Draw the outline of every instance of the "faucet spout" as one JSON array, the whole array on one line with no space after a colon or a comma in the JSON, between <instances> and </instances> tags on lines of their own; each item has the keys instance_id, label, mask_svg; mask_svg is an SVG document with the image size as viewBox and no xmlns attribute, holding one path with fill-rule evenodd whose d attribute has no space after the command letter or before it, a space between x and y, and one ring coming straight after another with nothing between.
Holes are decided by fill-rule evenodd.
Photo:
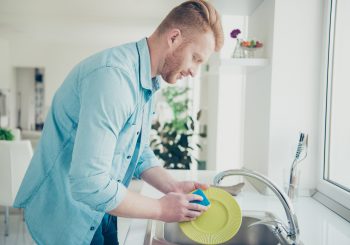
<instances>
[{"instance_id":1,"label":"faucet spout","mask_svg":"<svg viewBox=\"0 0 350 245\"><path fill-rule=\"evenodd\" d=\"M297 218L292 205L287 195L282 191L270 180L266 177L254 171L246 169L233 169L218 173L214 178L214 185L219 185L222 180L227 176L231 176L236 175L251 177L258 180L268 186L271 190L278 198L282 204L286 214L288 221L288 226L287 235L291 242L291 244L299 244L299 228Z\"/></svg>"}]
</instances>

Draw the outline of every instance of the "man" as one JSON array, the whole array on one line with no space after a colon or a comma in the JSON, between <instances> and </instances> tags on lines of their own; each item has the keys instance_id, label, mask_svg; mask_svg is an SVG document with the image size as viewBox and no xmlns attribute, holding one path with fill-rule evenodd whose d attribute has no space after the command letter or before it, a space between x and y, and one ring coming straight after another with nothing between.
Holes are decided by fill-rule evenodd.
<instances>
[{"instance_id":1,"label":"man","mask_svg":"<svg viewBox=\"0 0 350 245\"><path fill-rule=\"evenodd\" d=\"M159 87L160 76L168 83L172 84L182 77L195 75L200 64L207 60L213 51L218 51L223 45L223 34L219 15L211 5L203 0L192 0L184 3L173 9L149 38L106 50L92 56L83 61L72 70L54 96L51 108L48 114L40 142L31 162L14 203L15 207L24 208L25 219L29 230L36 243L40 245L57 244L117 244L116 217L156 219L168 222L176 222L193 220L206 210L204 206L191 203L192 200L201 200L200 196L189 194L194 189L207 187L206 185L190 181L180 182L173 179L159 164L149 145L149 133L152 115L153 95ZM154 199L126 190L132 176L141 178L165 194L161 199Z\"/></svg>"}]
</instances>

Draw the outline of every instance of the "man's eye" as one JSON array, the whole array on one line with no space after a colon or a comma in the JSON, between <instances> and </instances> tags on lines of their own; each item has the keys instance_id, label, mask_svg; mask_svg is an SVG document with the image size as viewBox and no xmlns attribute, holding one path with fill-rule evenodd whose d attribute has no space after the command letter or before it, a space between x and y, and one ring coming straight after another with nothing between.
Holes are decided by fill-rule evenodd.
<instances>
[{"instance_id":1,"label":"man's eye","mask_svg":"<svg viewBox=\"0 0 350 245\"><path fill-rule=\"evenodd\" d=\"M194 62L199 63L199 59L195 56L193 56L193 61L196 61Z\"/></svg>"}]
</instances>

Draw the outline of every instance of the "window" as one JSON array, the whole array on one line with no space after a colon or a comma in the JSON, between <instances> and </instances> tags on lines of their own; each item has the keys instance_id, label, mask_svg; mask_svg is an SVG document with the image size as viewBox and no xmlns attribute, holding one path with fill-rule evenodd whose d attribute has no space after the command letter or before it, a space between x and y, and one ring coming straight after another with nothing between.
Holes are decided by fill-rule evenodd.
<instances>
[{"instance_id":1,"label":"window","mask_svg":"<svg viewBox=\"0 0 350 245\"><path fill-rule=\"evenodd\" d=\"M325 65L327 73L325 75L325 92L324 115L325 119L323 143L324 143L323 162L320 181L318 189L329 198L337 202L338 208L344 208L342 212L344 218L350 219L350 216L344 217L350 214L350 115L350 72L348 60L350 56L350 30L349 26L350 22L350 0L329 0L326 15L327 20L326 23L328 39L327 42Z\"/></svg>"},{"instance_id":2,"label":"window","mask_svg":"<svg viewBox=\"0 0 350 245\"><path fill-rule=\"evenodd\" d=\"M346 0L333 1L334 17L331 21L331 28L333 29L330 33L330 38L333 39L329 46L328 74L327 103L327 109L328 115L326 135L328 142L326 152L324 178L331 182L348 191L350 190L350 119L350 83L349 64L348 60L350 57L350 30L349 26L350 22L350 1Z\"/></svg>"}]
</instances>

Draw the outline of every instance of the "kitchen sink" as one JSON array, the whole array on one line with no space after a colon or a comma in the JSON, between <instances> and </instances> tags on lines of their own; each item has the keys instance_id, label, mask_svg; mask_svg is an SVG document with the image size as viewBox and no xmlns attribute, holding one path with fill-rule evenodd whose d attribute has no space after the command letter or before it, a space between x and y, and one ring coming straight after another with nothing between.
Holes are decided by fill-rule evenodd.
<instances>
[{"instance_id":1,"label":"kitchen sink","mask_svg":"<svg viewBox=\"0 0 350 245\"><path fill-rule=\"evenodd\" d=\"M279 239L271 226L261 225L255 225L248 227L250 225L256 222L263 220L268 220L275 219L274 215L268 212L256 211L243 211L242 223L240 228L237 234L230 240L223 244L242 245L269 245L284 244L283 240ZM178 223L166 223L159 221L153 221L148 222L144 245L157 245L190 244L199 244L186 237L179 227Z\"/></svg>"}]
</instances>

